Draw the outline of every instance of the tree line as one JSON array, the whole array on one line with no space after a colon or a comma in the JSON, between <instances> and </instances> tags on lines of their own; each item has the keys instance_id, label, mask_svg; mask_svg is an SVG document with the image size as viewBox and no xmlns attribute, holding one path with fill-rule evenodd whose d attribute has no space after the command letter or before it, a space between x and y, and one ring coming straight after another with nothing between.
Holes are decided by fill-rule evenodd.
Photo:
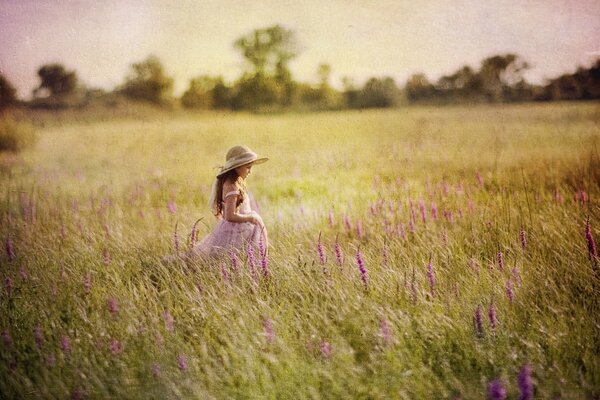
<instances>
[{"instance_id":1,"label":"tree line","mask_svg":"<svg viewBox=\"0 0 600 400\"><path fill-rule=\"evenodd\" d=\"M38 69L39 85L34 91L32 100L24 103L30 107L53 108L82 107L98 101L118 107L118 98L126 98L166 106L173 106L179 102L185 108L204 109L250 110L254 111L295 109L322 110L353 108L393 107L404 103L432 104L483 103L599 99L600 95L600 58L589 68L579 67L575 73L562 75L541 85L535 85L525 81L524 72L531 66L517 54L501 54L484 59L478 68L463 66L454 73L440 77L437 81L430 81L424 73L413 74L401 88L391 77L372 77L359 87L350 78L344 78L341 91L330 85L331 67L327 64L320 64L315 71L319 79L316 84L298 82L293 77L288 64L300 54L294 32L278 25L269 27L255 30L235 41L234 46L246 60L247 67L236 81L228 85L221 76L201 75L190 80L187 90L178 99L173 96L174 79L168 76L160 60L154 56L133 64L123 83L111 92L86 88L79 80L75 71L68 70L61 64L47 64ZM16 91L9 81L0 74L0 109L17 103Z\"/></svg>"}]
</instances>

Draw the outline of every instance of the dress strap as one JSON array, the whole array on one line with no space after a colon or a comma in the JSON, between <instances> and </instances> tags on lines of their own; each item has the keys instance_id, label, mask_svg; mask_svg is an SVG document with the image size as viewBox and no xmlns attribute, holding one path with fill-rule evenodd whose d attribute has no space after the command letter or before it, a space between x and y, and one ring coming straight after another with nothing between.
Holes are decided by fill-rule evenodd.
<instances>
[{"instance_id":1,"label":"dress strap","mask_svg":"<svg viewBox=\"0 0 600 400\"><path fill-rule=\"evenodd\" d=\"M224 199L231 195L239 195L239 190L233 190L235 191L231 191L227 193L223 196L223 200Z\"/></svg>"}]
</instances>

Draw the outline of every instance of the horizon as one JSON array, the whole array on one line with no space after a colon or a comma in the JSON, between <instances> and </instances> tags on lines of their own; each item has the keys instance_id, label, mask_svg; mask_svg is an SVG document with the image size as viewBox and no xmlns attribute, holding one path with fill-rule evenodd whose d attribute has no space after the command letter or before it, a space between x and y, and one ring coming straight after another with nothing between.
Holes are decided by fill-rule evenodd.
<instances>
[{"instance_id":1,"label":"horizon","mask_svg":"<svg viewBox=\"0 0 600 400\"><path fill-rule=\"evenodd\" d=\"M94 3L80 0L36 2L31 0L15 3L8 0L0 0L0 22L4 31L0 44L0 71L17 89L19 98L28 99L38 83L37 69L43 65L56 62L77 73L79 82L91 88L112 90L124 82L132 64L154 55L160 59L168 75L174 78L174 95L179 96L187 89L190 79L200 75L222 76L230 84L246 70L243 58L233 47L234 40L254 30L278 24L293 31L302 49L289 65L295 79L306 83L317 82L317 66L323 62L332 66L330 85L340 89L342 77L350 77L359 86L371 77L391 76L401 87L414 73L424 73L432 82L467 65L477 70L483 58L499 54L515 53L532 66L524 75L528 82L537 84L589 65L600 56L596 41L600 34L600 1L567 2L555 0L545 2L506 0L489 5L467 0L457 2L431 1L416 6L410 3L385 1L374 4L348 4L342 0L321 3L311 0L299 4L271 0L250 4L243 8L234 1L216 2L181 1L174 5L160 0Z\"/></svg>"}]
</instances>

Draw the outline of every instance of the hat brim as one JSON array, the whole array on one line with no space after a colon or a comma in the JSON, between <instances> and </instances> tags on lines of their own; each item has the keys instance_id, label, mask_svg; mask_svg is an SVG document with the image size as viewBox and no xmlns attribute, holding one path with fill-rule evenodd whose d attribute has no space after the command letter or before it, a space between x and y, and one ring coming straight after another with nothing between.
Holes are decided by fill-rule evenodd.
<instances>
[{"instance_id":1,"label":"hat brim","mask_svg":"<svg viewBox=\"0 0 600 400\"><path fill-rule=\"evenodd\" d=\"M230 171L239 167L250 164L261 164L269 160L269 158L262 157L264 158L258 158L255 160L250 161L237 165L228 168L224 170L223 170L217 174L217 178Z\"/></svg>"}]
</instances>

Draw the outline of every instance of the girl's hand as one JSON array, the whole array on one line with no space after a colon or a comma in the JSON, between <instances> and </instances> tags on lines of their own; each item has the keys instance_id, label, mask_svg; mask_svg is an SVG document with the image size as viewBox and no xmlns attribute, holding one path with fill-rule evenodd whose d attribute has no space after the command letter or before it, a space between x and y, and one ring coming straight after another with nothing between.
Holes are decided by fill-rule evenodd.
<instances>
[{"instance_id":1,"label":"girl's hand","mask_svg":"<svg viewBox=\"0 0 600 400\"><path fill-rule=\"evenodd\" d=\"M262 218L257 213L253 212L252 213L250 217L250 222L261 227L261 228L265 226L264 225Z\"/></svg>"}]
</instances>

